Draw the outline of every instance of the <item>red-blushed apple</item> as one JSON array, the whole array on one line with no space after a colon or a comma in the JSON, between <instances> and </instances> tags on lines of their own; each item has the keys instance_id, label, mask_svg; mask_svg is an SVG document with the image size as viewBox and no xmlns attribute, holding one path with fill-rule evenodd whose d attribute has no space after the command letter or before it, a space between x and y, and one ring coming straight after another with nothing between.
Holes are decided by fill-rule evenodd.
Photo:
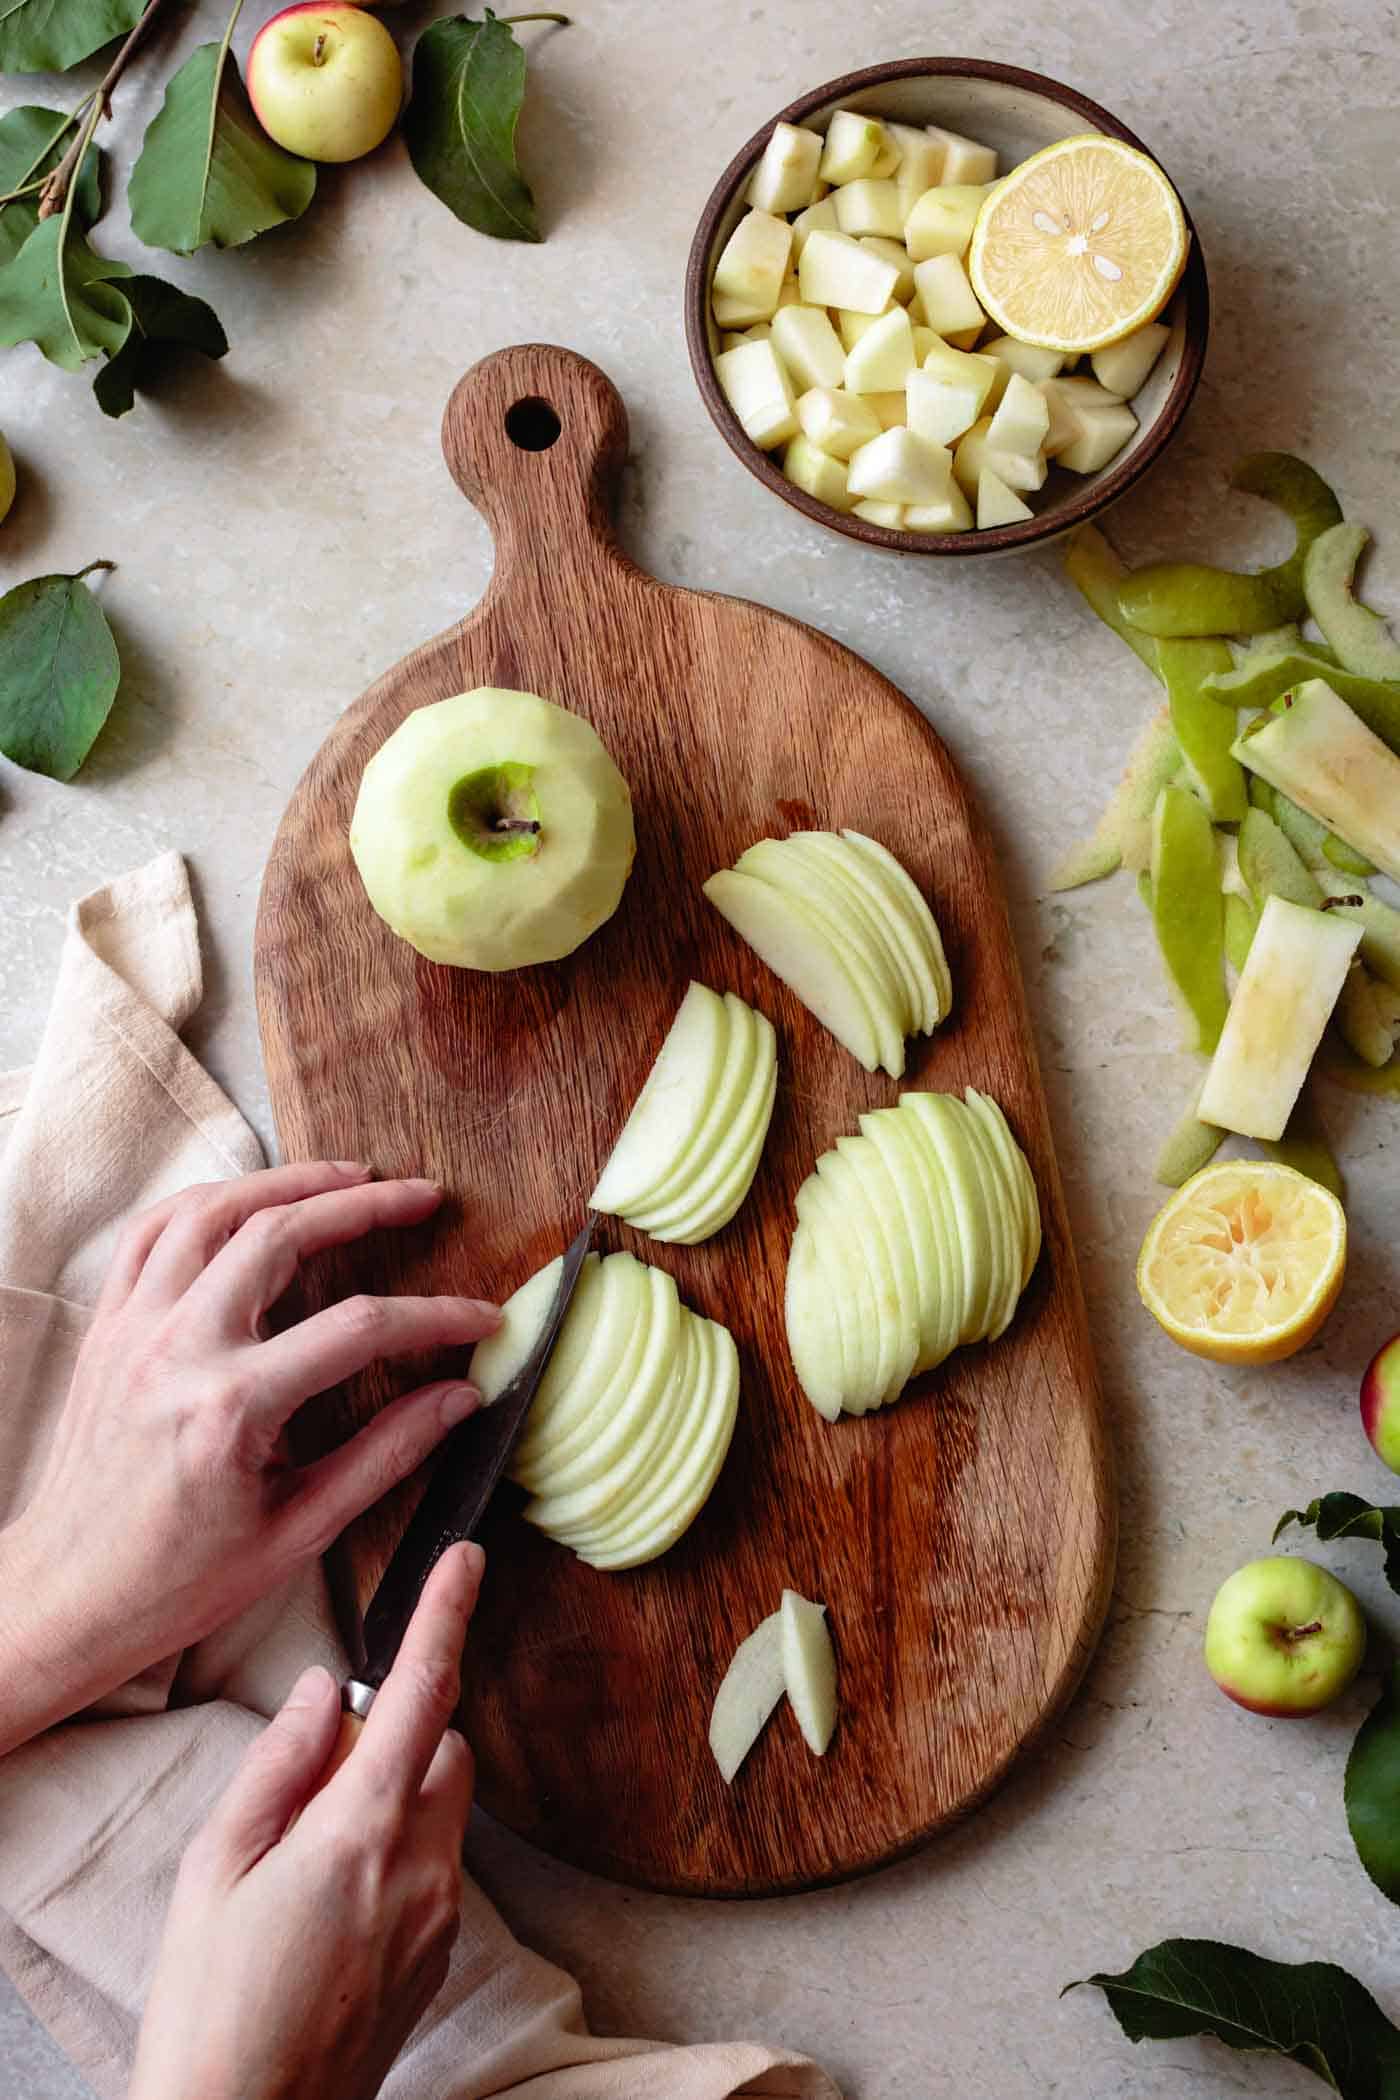
<instances>
[{"instance_id":1,"label":"red-blushed apple","mask_svg":"<svg viewBox=\"0 0 1400 2100\"><path fill-rule=\"evenodd\" d=\"M1281 1718L1305 1716L1319 1711L1339 1696L1360 1667L1366 1644L1366 1624L1354 1595L1328 1571L1303 1558L1273 1555L1247 1564L1222 1584L1212 1604L1205 1633L1204 1658L1214 1681L1228 1697L1254 1713Z\"/></svg>"},{"instance_id":2,"label":"red-blushed apple","mask_svg":"<svg viewBox=\"0 0 1400 2100\"><path fill-rule=\"evenodd\" d=\"M1378 1455L1391 1470L1400 1473L1400 1334L1381 1347L1363 1377L1360 1395L1361 1418L1366 1434Z\"/></svg>"},{"instance_id":3,"label":"red-blushed apple","mask_svg":"<svg viewBox=\"0 0 1400 2100\"><path fill-rule=\"evenodd\" d=\"M254 38L247 64L247 89L257 118L270 137L289 151L318 162L347 162L363 156L381 143L397 120L403 92L402 66L394 40L382 23L349 0L328 0L328 5L303 2L272 16Z\"/></svg>"}]
</instances>

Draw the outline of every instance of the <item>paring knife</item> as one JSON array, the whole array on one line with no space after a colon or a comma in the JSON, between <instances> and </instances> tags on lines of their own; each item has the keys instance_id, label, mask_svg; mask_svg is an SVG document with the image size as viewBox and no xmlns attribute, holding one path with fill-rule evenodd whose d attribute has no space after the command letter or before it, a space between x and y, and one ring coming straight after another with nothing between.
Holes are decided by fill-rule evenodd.
<instances>
[{"instance_id":1,"label":"paring knife","mask_svg":"<svg viewBox=\"0 0 1400 2100\"><path fill-rule=\"evenodd\" d=\"M597 1217L592 1215L567 1249L549 1315L529 1355L489 1409L482 1409L454 1429L440 1447L428 1487L395 1550L365 1614L359 1663L354 1675L343 1684L341 1733L321 1781L325 1783L352 1749L377 1692L388 1675L428 1575L442 1554L454 1543L473 1537L520 1435L557 1340L592 1239Z\"/></svg>"}]
</instances>

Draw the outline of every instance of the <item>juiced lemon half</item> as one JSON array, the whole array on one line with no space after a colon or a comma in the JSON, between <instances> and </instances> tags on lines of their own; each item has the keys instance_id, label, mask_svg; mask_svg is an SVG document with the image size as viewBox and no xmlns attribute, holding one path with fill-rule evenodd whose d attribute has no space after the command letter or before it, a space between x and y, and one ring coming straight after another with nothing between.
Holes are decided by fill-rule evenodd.
<instances>
[{"instance_id":1,"label":"juiced lemon half","mask_svg":"<svg viewBox=\"0 0 1400 2100\"><path fill-rule=\"evenodd\" d=\"M1149 156L1110 137L1092 134L1067 138L1027 158L993 186L978 216L969 253L969 275L982 306L1003 331L1029 343L1071 354L1101 349L1155 318L1170 297L1185 263L1188 237L1182 207L1168 178Z\"/></svg>"},{"instance_id":2,"label":"juiced lemon half","mask_svg":"<svg viewBox=\"0 0 1400 2100\"><path fill-rule=\"evenodd\" d=\"M1343 1281L1346 1247L1346 1218L1340 1202L1327 1190L1292 1168L1260 1160L1235 1160L1209 1166L1189 1180L1161 1210L1149 1228L1138 1260L1137 1279L1142 1301L1174 1341L1195 1354L1222 1363L1269 1363L1293 1355L1312 1338L1333 1306Z\"/></svg>"}]
</instances>

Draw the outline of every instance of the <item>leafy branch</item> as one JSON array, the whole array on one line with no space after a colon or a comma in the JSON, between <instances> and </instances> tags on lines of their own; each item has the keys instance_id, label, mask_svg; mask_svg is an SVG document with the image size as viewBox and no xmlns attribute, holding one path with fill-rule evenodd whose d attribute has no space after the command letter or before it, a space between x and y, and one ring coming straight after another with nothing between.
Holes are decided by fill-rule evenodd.
<instances>
[{"instance_id":1,"label":"leafy branch","mask_svg":"<svg viewBox=\"0 0 1400 2100\"><path fill-rule=\"evenodd\" d=\"M81 132L59 162L43 180L39 190L38 215L40 221L67 207L71 185L100 120L111 115L111 95L147 35L166 0L148 0L144 10L97 87L68 119L68 124L75 124L86 114L86 121Z\"/></svg>"}]
</instances>

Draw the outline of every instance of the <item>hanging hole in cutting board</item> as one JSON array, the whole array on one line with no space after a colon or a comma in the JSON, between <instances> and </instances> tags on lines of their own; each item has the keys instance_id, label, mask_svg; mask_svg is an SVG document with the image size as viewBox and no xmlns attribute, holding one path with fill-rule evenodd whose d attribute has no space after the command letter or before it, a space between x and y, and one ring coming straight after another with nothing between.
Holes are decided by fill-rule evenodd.
<instances>
[{"instance_id":1,"label":"hanging hole in cutting board","mask_svg":"<svg viewBox=\"0 0 1400 2100\"><path fill-rule=\"evenodd\" d=\"M526 397L514 403L505 413L504 426L508 437L518 448L534 452L549 449L559 438L562 426L558 415L548 402L539 397Z\"/></svg>"}]
</instances>

